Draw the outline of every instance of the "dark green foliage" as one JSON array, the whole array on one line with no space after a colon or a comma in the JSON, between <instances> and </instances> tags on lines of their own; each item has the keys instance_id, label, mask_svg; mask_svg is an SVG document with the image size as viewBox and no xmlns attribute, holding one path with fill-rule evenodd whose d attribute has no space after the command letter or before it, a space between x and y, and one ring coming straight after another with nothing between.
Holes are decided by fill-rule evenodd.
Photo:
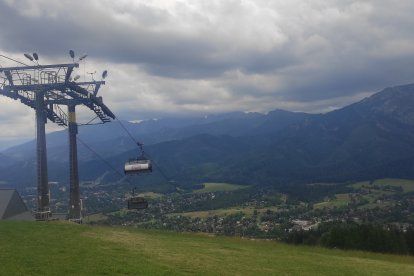
<instances>
[{"instance_id":1,"label":"dark green foliage","mask_svg":"<svg viewBox=\"0 0 414 276\"><path fill-rule=\"evenodd\" d=\"M295 244L314 245L319 245L321 237L320 232L314 231L306 231L300 230L302 231L293 231L286 236L284 240L289 243Z\"/></svg>"},{"instance_id":2,"label":"dark green foliage","mask_svg":"<svg viewBox=\"0 0 414 276\"><path fill-rule=\"evenodd\" d=\"M197 195L195 199L192 199L191 204L188 204L186 199L195 197L195 195L185 195L176 203L177 207L177 211L184 212L211 210L235 206L239 205L248 201L255 197L255 192L251 189L240 189L242 190L229 191L225 192L205 193Z\"/></svg>"},{"instance_id":3,"label":"dark green foliage","mask_svg":"<svg viewBox=\"0 0 414 276\"><path fill-rule=\"evenodd\" d=\"M410 255L414 255L414 228L409 228L405 234L406 241L408 250Z\"/></svg>"},{"instance_id":4,"label":"dark green foliage","mask_svg":"<svg viewBox=\"0 0 414 276\"><path fill-rule=\"evenodd\" d=\"M343 222L336 222L332 223L324 223L319 226L317 230L303 231L292 231L285 239L286 242L295 244L318 245L332 248L349 249L369 251L385 253L404 254L413 254L413 235L414 231L411 229L405 232L393 227L384 228L383 226L371 224L359 224L351 222L347 223Z\"/></svg>"},{"instance_id":5,"label":"dark green foliage","mask_svg":"<svg viewBox=\"0 0 414 276\"><path fill-rule=\"evenodd\" d=\"M290 194L289 196L301 201L310 202L314 202L322 200L325 196L330 195L341 193L348 193L352 191L352 187L349 186L349 183L342 183L329 185L327 184L299 184L294 185L288 184L277 184L272 186L282 193Z\"/></svg>"}]
</instances>

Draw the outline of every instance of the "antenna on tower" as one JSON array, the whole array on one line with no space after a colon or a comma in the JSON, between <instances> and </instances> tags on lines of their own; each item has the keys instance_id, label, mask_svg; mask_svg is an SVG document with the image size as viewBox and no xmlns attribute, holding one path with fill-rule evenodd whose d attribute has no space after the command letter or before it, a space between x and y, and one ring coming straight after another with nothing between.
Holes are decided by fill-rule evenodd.
<instances>
[{"instance_id":1,"label":"antenna on tower","mask_svg":"<svg viewBox=\"0 0 414 276\"><path fill-rule=\"evenodd\" d=\"M95 81L93 76L94 76L95 73L96 75L96 71L92 72L88 72L89 75L90 73L92 81Z\"/></svg>"},{"instance_id":2,"label":"antenna on tower","mask_svg":"<svg viewBox=\"0 0 414 276\"><path fill-rule=\"evenodd\" d=\"M89 55L85 54L81 56L78 60L78 62L83 60Z\"/></svg>"}]
</instances>

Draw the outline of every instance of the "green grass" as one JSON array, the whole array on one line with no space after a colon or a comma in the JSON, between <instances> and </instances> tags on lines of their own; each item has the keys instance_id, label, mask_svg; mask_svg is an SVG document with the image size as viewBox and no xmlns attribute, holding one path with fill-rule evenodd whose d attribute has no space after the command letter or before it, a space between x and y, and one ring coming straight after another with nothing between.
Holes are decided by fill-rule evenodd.
<instances>
[{"instance_id":1,"label":"green grass","mask_svg":"<svg viewBox=\"0 0 414 276\"><path fill-rule=\"evenodd\" d=\"M332 200L314 204L313 208L316 209L326 208L330 209L335 207L339 208L346 207L347 205L350 201L349 194L336 194L335 197L335 199L332 199Z\"/></svg>"},{"instance_id":2,"label":"green grass","mask_svg":"<svg viewBox=\"0 0 414 276\"><path fill-rule=\"evenodd\" d=\"M357 182L350 185L353 189L361 189L365 187L369 187L370 184L369 183L371 182L367 181L360 181L362 182Z\"/></svg>"},{"instance_id":3,"label":"green grass","mask_svg":"<svg viewBox=\"0 0 414 276\"><path fill-rule=\"evenodd\" d=\"M372 182L368 181L363 181L354 183L350 185L357 193L363 191L366 193L362 196L367 202L367 203L358 207L358 209L388 208L393 205L393 201L385 201L381 200L378 204L377 200L381 199L385 196L390 196L400 192L395 190L386 188L387 186L394 187L401 187L403 193L414 192L414 180L402 179L395 179L387 178L385 179L379 179Z\"/></svg>"},{"instance_id":4,"label":"green grass","mask_svg":"<svg viewBox=\"0 0 414 276\"><path fill-rule=\"evenodd\" d=\"M371 188L375 185L381 187L388 186L401 187L403 190L403 192L410 192L414 191L414 180L404 179L397 179L388 178L384 179L381 179L375 180L371 185L369 181L365 181L359 182L352 184L352 187L355 189Z\"/></svg>"},{"instance_id":5,"label":"green grass","mask_svg":"<svg viewBox=\"0 0 414 276\"><path fill-rule=\"evenodd\" d=\"M88 223L102 221L107 219L108 217L105 215L101 213L94 213L96 214L91 214L84 217L85 224L86 223Z\"/></svg>"},{"instance_id":6,"label":"green grass","mask_svg":"<svg viewBox=\"0 0 414 276\"><path fill-rule=\"evenodd\" d=\"M143 192L145 193L140 193L139 196L140 196L151 199L155 199L159 198L163 196L163 194L152 192Z\"/></svg>"},{"instance_id":7,"label":"green grass","mask_svg":"<svg viewBox=\"0 0 414 276\"><path fill-rule=\"evenodd\" d=\"M214 237L206 235L118 228L94 227L54 222L10 222L0 221L0 275L364 275L414 275L414 257L333 250L312 247L292 246L272 241L255 241L236 238Z\"/></svg>"},{"instance_id":8,"label":"green grass","mask_svg":"<svg viewBox=\"0 0 414 276\"><path fill-rule=\"evenodd\" d=\"M383 186L388 186L386 185L393 186L398 186L402 188L404 192L410 192L414 191L414 180L398 179L381 179L374 181L374 185Z\"/></svg>"},{"instance_id":9,"label":"green grass","mask_svg":"<svg viewBox=\"0 0 414 276\"><path fill-rule=\"evenodd\" d=\"M217 216L220 217L224 217L232 214L236 214L242 212L247 216L252 216L255 210L257 210L257 212L263 213L267 211L268 209L273 211L277 211L277 207L274 206L270 207L263 208L247 207L236 207L217 209L213 210L201 211L197 211L180 213L176 213L170 214L175 216L180 215L192 218L204 218Z\"/></svg>"},{"instance_id":10,"label":"green grass","mask_svg":"<svg viewBox=\"0 0 414 276\"><path fill-rule=\"evenodd\" d=\"M197 193L215 192L220 191L232 191L236 190L243 189L250 187L250 186L243 185L239 185L226 183L204 183L204 188L202 189L196 190L192 192Z\"/></svg>"}]
</instances>

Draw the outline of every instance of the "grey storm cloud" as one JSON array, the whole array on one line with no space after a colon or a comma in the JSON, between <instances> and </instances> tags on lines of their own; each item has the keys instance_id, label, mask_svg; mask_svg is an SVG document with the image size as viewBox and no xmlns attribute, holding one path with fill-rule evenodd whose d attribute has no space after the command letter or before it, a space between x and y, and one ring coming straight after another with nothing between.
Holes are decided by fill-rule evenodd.
<instances>
[{"instance_id":1,"label":"grey storm cloud","mask_svg":"<svg viewBox=\"0 0 414 276\"><path fill-rule=\"evenodd\" d=\"M0 53L7 55L20 55L25 52L38 51L41 56L51 62L63 59L69 49L73 49L79 54L85 52L89 54L88 62L93 66L109 69L110 77L102 93L106 102L125 119L131 120L168 114L210 113L233 111L253 111L266 112L277 108L304 112L323 112L349 104L385 87L413 82L414 70L414 5L411 0L362 0L268 1L256 0L168 1L96 0L90 1L0 0Z\"/></svg>"}]
</instances>

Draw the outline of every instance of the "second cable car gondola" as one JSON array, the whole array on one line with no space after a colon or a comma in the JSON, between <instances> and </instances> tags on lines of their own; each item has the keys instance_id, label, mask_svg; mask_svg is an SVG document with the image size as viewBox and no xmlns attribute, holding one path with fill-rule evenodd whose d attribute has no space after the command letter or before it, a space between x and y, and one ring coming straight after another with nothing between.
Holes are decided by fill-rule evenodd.
<instances>
[{"instance_id":1,"label":"second cable car gondola","mask_svg":"<svg viewBox=\"0 0 414 276\"><path fill-rule=\"evenodd\" d=\"M128 199L127 204L128 204L127 206L129 210L135 210L144 209L148 208L148 201L143 197L139 196L135 196L135 192L136 188L134 188L132 192L132 196L129 198Z\"/></svg>"},{"instance_id":2,"label":"second cable car gondola","mask_svg":"<svg viewBox=\"0 0 414 276\"><path fill-rule=\"evenodd\" d=\"M152 172L152 165L151 160L145 157L145 155L143 149L143 144L141 143L137 143L140 149L141 153L136 159L131 159L125 163L124 168L124 173L127 175L134 174L138 174Z\"/></svg>"},{"instance_id":3,"label":"second cable car gondola","mask_svg":"<svg viewBox=\"0 0 414 276\"><path fill-rule=\"evenodd\" d=\"M148 208L148 202L145 198L137 196L134 196L128 199L128 209L131 210L144 209Z\"/></svg>"}]
</instances>

